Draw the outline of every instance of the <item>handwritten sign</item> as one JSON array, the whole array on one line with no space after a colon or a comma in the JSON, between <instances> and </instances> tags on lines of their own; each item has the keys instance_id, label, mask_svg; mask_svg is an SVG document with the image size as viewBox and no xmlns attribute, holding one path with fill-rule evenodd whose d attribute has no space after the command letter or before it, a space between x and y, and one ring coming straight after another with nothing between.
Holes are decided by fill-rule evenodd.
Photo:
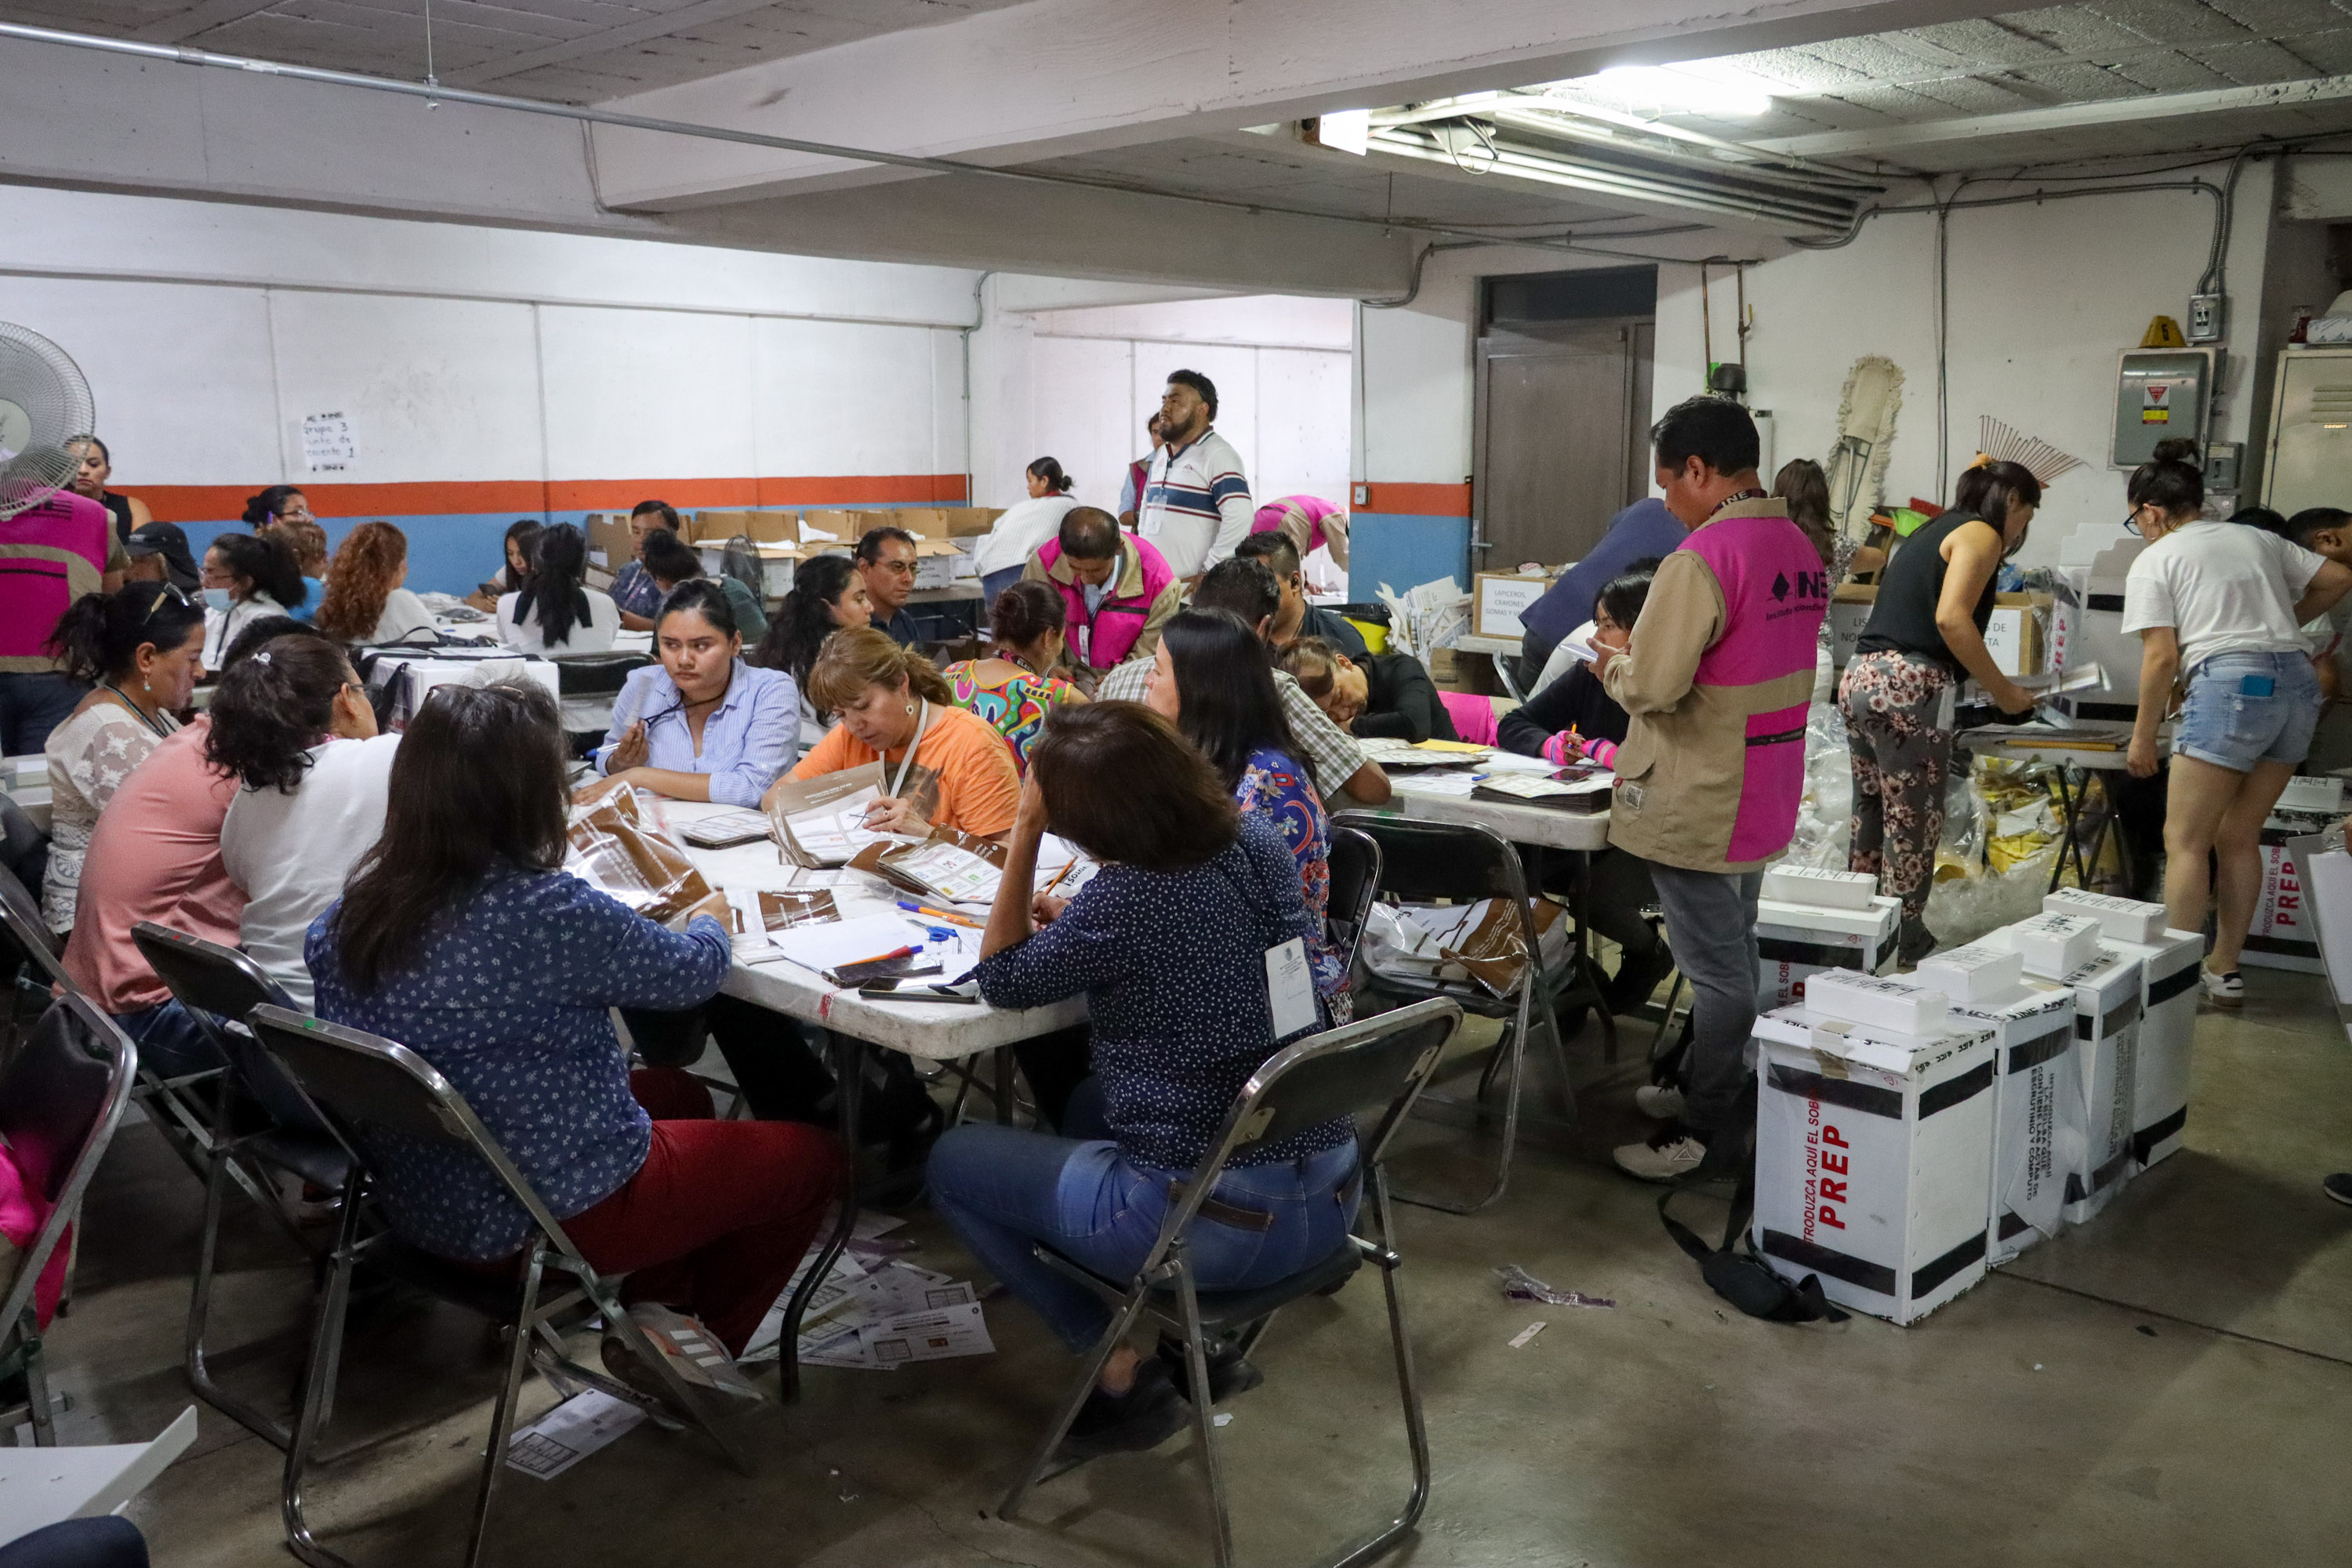
<instances>
[{"instance_id":1,"label":"handwritten sign","mask_svg":"<svg viewBox=\"0 0 2352 1568\"><path fill-rule=\"evenodd\" d=\"M345 472L357 462L357 444L352 421L342 412L331 412L305 415L301 423L303 455L307 471L313 474Z\"/></svg>"}]
</instances>

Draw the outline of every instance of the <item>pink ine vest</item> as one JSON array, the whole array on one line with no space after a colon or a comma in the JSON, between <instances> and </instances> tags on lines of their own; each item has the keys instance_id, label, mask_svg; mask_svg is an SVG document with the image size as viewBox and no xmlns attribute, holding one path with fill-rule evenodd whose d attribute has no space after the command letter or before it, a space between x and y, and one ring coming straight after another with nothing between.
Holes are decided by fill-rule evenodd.
<instances>
[{"instance_id":1,"label":"pink ine vest","mask_svg":"<svg viewBox=\"0 0 2352 1568\"><path fill-rule=\"evenodd\" d=\"M1141 634L1154 603L1173 580L1173 571L1155 546L1136 535L1125 535L1120 542L1124 549L1136 552L1142 568L1141 594L1132 598L1108 594L1090 616L1082 584L1058 582L1051 574L1062 552L1057 537L1041 547L1038 559L1049 583L1062 595L1066 610L1066 638L1082 663L1098 669L1108 669L1124 661ZM1123 563L1119 579L1126 575Z\"/></svg>"},{"instance_id":2,"label":"pink ine vest","mask_svg":"<svg viewBox=\"0 0 2352 1568\"><path fill-rule=\"evenodd\" d=\"M114 542L110 515L101 504L68 490L60 492L0 523L0 658L46 658L46 645L59 618L77 597L71 555L87 565L84 592L98 589Z\"/></svg>"},{"instance_id":3,"label":"pink ine vest","mask_svg":"<svg viewBox=\"0 0 2352 1568\"><path fill-rule=\"evenodd\" d=\"M1749 688L1801 672L1810 678L1816 666L1818 632L1826 612L1829 584L1818 553L1798 527L1784 516L1725 517L1693 531L1681 549L1696 552L1713 572L1723 592L1727 629L1699 660L1693 684L1717 688ZM1761 859L1780 852L1790 839L1803 789L1807 701L1750 715L1746 725L1746 759L1740 799L1726 858L1735 863Z\"/></svg>"},{"instance_id":4,"label":"pink ine vest","mask_svg":"<svg viewBox=\"0 0 2352 1568\"><path fill-rule=\"evenodd\" d=\"M1258 508L1253 517L1252 532L1268 532L1280 529L1287 513L1295 509L1306 518L1309 525L1308 552L1328 542L1321 524L1324 519L1339 512L1342 509L1318 498L1304 495L1294 495L1278 499Z\"/></svg>"}]
</instances>

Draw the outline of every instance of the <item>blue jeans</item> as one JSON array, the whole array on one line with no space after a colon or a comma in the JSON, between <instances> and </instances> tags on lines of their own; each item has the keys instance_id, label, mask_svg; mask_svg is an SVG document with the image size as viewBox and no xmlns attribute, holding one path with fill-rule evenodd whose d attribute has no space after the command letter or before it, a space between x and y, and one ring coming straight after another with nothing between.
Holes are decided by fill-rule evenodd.
<instances>
[{"instance_id":1,"label":"blue jeans","mask_svg":"<svg viewBox=\"0 0 2352 1568\"><path fill-rule=\"evenodd\" d=\"M1133 1163L1108 1139L1076 1139L994 1125L965 1123L942 1136L930 1154L928 1174L933 1204L984 1268L1042 1317L1074 1352L1097 1344L1111 1319L1100 1299L1035 1259L1032 1244L1041 1240L1069 1259L1113 1279L1129 1280L1149 1254L1168 1210L1168 1184L1185 1174ZM1299 1273L1342 1245L1358 1208L1357 1148L1353 1142L1305 1159L1226 1171L1213 1193L1223 1203L1272 1215L1273 1224L1261 1232L1195 1218L1188 1250L1197 1285L1211 1289L1258 1288Z\"/></svg>"},{"instance_id":2,"label":"blue jeans","mask_svg":"<svg viewBox=\"0 0 2352 1568\"><path fill-rule=\"evenodd\" d=\"M90 687L60 672L0 672L0 754L15 756L42 752L50 731L66 721Z\"/></svg>"},{"instance_id":3,"label":"blue jeans","mask_svg":"<svg viewBox=\"0 0 2352 1568\"><path fill-rule=\"evenodd\" d=\"M230 1066L176 998L157 1006L115 1016L113 1020L138 1047L140 1067L162 1079L173 1079ZM238 1074L242 1085L280 1125L295 1131L326 1131L306 1100L280 1070Z\"/></svg>"},{"instance_id":4,"label":"blue jeans","mask_svg":"<svg viewBox=\"0 0 2352 1568\"><path fill-rule=\"evenodd\" d=\"M2323 702L2316 673L2303 653L2221 654L2204 660L2190 673L2173 747L2176 752L2241 773L2250 772L2260 762L2300 763L2306 756Z\"/></svg>"},{"instance_id":5,"label":"blue jeans","mask_svg":"<svg viewBox=\"0 0 2352 1568\"><path fill-rule=\"evenodd\" d=\"M983 595L982 616L983 620L988 620L998 595L1021 579L1025 569L1025 563L983 574L980 581Z\"/></svg>"}]
</instances>

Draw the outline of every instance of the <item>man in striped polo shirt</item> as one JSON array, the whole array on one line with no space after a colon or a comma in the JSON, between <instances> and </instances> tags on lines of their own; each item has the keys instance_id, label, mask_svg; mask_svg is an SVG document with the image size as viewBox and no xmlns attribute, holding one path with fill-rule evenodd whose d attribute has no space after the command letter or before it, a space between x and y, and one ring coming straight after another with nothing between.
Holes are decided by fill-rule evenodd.
<instances>
[{"instance_id":1,"label":"man in striped polo shirt","mask_svg":"<svg viewBox=\"0 0 2352 1568\"><path fill-rule=\"evenodd\" d=\"M1209 568L1231 557L1251 528L1255 510L1239 454L1212 427L1218 404L1213 383L1195 371L1179 370L1169 375L1161 407L1162 445L1153 457L1138 526L1139 535L1153 543L1187 588Z\"/></svg>"}]
</instances>

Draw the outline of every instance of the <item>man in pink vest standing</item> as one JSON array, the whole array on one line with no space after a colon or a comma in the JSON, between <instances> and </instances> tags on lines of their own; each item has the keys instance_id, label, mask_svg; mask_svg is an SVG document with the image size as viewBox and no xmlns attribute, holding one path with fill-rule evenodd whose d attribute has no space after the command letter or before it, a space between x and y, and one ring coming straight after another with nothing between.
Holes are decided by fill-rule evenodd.
<instances>
[{"instance_id":1,"label":"man in pink vest standing","mask_svg":"<svg viewBox=\"0 0 2352 1568\"><path fill-rule=\"evenodd\" d=\"M1656 476L1666 507L1691 532L1664 561L1624 647L1602 647L1591 668L1632 719L1618 756L1610 841L1648 862L1675 964L1693 988L1693 1034L1679 1085L1647 1088L1636 1099L1665 1125L1651 1139L1614 1150L1618 1166L1644 1180L1673 1181L1697 1168L1717 1133L1744 1140L1754 1111L1743 1055L1757 1013L1758 952L1755 926L1763 865L1790 840L1802 791L1806 718L1829 588L1818 552L1759 479L1759 435L1745 407L1724 398L1700 395L1674 406L1652 430Z\"/></svg>"}]
</instances>

